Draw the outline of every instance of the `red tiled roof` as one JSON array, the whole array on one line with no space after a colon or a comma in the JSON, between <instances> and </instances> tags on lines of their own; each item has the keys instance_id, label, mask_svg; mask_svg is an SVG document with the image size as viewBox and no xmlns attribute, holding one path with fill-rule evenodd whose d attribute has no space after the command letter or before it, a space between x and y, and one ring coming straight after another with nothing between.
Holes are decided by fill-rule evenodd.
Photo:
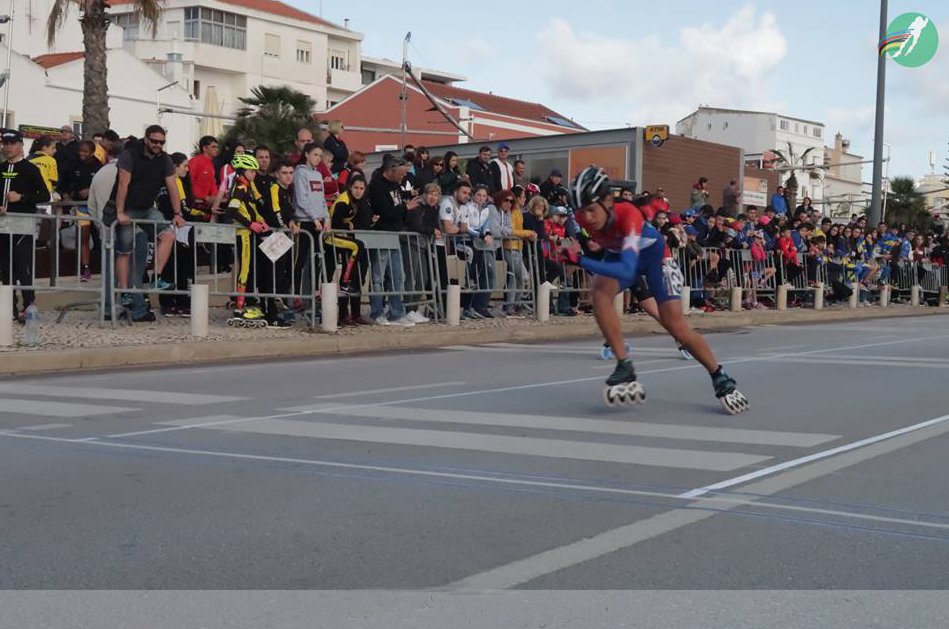
<instances>
[{"instance_id":1,"label":"red tiled roof","mask_svg":"<svg viewBox=\"0 0 949 629\"><path fill-rule=\"evenodd\" d=\"M539 103L534 103L456 87L426 80L421 81L432 94L446 100L466 100L475 103L487 112L510 116L527 120L552 124L547 117L555 117L570 120L566 117ZM574 123L577 129L585 130L581 125Z\"/></svg>"},{"instance_id":2,"label":"red tiled roof","mask_svg":"<svg viewBox=\"0 0 949 629\"><path fill-rule=\"evenodd\" d=\"M336 28L340 28L333 23L284 3L277 0L218 0L222 3L284 17ZM130 4L132 0L112 0L108 3L113 6Z\"/></svg>"},{"instance_id":3,"label":"red tiled roof","mask_svg":"<svg viewBox=\"0 0 949 629\"><path fill-rule=\"evenodd\" d=\"M80 59L84 58L85 54L81 52L75 52L53 53L41 55L31 59L45 69L49 69L61 65Z\"/></svg>"}]
</instances>

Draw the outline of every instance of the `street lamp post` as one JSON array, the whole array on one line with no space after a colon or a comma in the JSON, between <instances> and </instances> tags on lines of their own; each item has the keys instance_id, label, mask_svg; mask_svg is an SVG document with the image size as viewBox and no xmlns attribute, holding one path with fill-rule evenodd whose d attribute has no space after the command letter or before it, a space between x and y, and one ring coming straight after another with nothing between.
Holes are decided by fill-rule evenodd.
<instances>
[{"instance_id":1,"label":"street lamp post","mask_svg":"<svg viewBox=\"0 0 949 629\"><path fill-rule=\"evenodd\" d=\"M881 194L883 170L884 109L885 99L885 83L886 55L880 51L878 57L875 130L871 203L869 215L870 224L874 225L880 222L882 215ZM886 37L887 31L887 0L881 0L880 7L879 41L883 41Z\"/></svg>"},{"instance_id":2,"label":"street lamp post","mask_svg":"<svg viewBox=\"0 0 949 629\"><path fill-rule=\"evenodd\" d=\"M5 43L7 48L7 53L6 66L2 76L2 83L4 86L4 99L2 115L2 120L0 120L0 127L7 128L9 105L9 101L11 76L13 26L13 18L15 10L15 0L11 0L10 5L10 12L8 15L0 16L0 24L4 23L8 24L7 38Z\"/></svg>"}]
</instances>

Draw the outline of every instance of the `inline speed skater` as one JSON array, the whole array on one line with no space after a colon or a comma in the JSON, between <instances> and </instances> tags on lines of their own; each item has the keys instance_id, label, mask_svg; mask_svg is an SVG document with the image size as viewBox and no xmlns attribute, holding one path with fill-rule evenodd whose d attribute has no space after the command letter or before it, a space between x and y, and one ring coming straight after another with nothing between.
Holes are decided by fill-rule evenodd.
<instances>
[{"instance_id":1,"label":"inline speed skater","mask_svg":"<svg viewBox=\"0 0 949 629\"><path fill-rule=\"evenodd\" d=\"M658 306L655 299L649 289L644 280L640 278L636 285L632 286L632 293L640 307L650 316L658 322L660 322ZM601 350L600 355L603 360L614 360L616 357L608 342L604 342ZM693 360L693 356L682 344L677 342L677 348L680 355L684 360ZM625 346L627 354L632 353L632 347L630 343L626 341Z\"/></svg>"},{"instance_id":2,"label":"inline speed skater","mask_svg":"<svg viewBox=\"0 0 949 629\"><path fill-rule=\"evenodd\" d=\"M570 185L570 201L575 209L577 222L590 236L589 250L604 253L601 260L583 254L581 243L574 241L568 245L568 253L579 266L594 275L592 292L596 322L617 358L617 367L606 382L604 397L607 404L644 402L645 390L637 380L635 371L626 351L619 318L613 304L615 295L635 285L640 276L645 279L655 299L660 324L706 368L710 375L715 394L724 410L732 415L749 409L749 401L737 388L736 382L721 367L703 337L690 328L678 303L683 277L676 266L664 263L666 250L663 236L656 228L647 223L641 211L631 203L614 200L610 192L608 174L595 165L584 169Z\"/></svg>"}]
</instances>

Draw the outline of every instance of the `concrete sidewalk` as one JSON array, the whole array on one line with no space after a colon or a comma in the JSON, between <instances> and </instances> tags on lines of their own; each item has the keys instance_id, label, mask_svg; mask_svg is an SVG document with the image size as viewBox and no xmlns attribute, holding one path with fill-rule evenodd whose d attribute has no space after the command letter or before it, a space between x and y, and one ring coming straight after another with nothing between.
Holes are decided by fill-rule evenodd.
<instances>
[{"instance_id":1,"label":"concrete sidewalk","mask_svg":"<svg viewBox=\"0 0 949 629\"><path fill-rule=\"evenodd\" d=\"M298 326L288 330L247 330L228 328L219 321L213 324L208 339L191 338L187 319L161 319L158 323L102 329L94 322L44 324L41 331L42 346L35 348L0 348L0 376L92 370L139 366L162 366L325 356L397 350L409 351L434 347L511 341L534 342L597 337L598 331L592 317L582 316L575 318L554 318L546 325L530 320L501 319L464 323L459 327L430 324L407 329L390 327L368 327L342 330L335 334L327 334ZM935 316L949 314L949 310L927 307L892 306L884 310L879 308L770 311L725 312L690 315L689 320L701 332L751 326L799 324L898 317ZM644 315L624 316L624 331L632 335L662 332L657 323Z\"/></svg>"}]
</instances>

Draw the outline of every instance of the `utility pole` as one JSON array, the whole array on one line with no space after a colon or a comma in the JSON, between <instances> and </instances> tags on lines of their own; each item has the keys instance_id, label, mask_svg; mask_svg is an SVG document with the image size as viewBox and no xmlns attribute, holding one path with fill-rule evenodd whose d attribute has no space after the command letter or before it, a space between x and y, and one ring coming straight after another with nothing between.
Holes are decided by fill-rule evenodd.
<instances>
[{"instance_id":1,"label":"utility pole","mask_svg":"<svg viewBox=\"0 0 949 629\"><path fill-rule=\"evenodd\" d=\"M869 214L869 224L874 226L880 222L883 210L881 201L882 193L884 136L885 75L887 56L880 51L878 55L875 128L871 203ZM879 42L883 41L886 37L887 31L887 0L881 0L880 7Z\"/></svg>"},{"instance_id":2,"label":"utility pole","mask_svg":"<svg viewBox=\"0 0 949 629\"><path fill-rule=\"evenodd\" d=\"M2 121L0 121L0 127L7 128L9 113L9 100L11 85L13 34L13 22L15 7L15 0L11 0L10 7L10 13L5 16L0 16L0 23L8 23L7 39L5 43L7 50L6 66L2 75L3 79L2 83L4 87L4 95L2 117Z\"/></svg>"},{"instance_id":3,"label":"utility pole","mask_svg":"<svg viewBox=\"0 0 949 629\"><path fill-rule=\"evenodd\" d=\"M408 93L407 90L407 63L408 45L411 39L411 32L408 32L405 37L403 43L402 70L402 82L400 96L401 113L400 134L400 150L404 150L406 142Z\"/></svg>"}]
</instances>

